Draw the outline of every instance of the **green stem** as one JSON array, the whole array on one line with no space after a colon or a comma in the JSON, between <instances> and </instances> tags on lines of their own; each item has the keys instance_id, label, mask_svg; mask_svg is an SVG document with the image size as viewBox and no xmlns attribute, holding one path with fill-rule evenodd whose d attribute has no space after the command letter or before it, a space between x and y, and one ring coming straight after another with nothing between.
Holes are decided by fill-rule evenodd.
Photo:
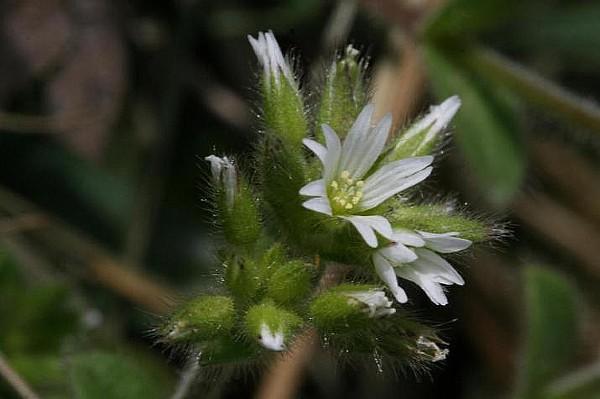
<instances>
[{"instance_id":1,"label":"green stem","mask_svg":"<svg viewBox=\"0 0 600 399\"><path fill-rule=\"evenodd\" d=\"M507 86L527 100L536 105L553 110L566 119L572 122L591 129L600 132L600 107L594 102L580 97L518 64L487 48L476 47L469 50L466 54L465 61L478 72L487 76Z\"/></svg>"}]
</instances>

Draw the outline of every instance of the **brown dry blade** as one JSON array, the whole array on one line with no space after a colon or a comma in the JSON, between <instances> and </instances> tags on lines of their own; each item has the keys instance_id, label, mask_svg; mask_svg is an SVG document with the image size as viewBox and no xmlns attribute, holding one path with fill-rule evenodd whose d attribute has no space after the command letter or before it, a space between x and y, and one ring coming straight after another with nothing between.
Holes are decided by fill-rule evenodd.
<instances>
[{"instance_id":1,"label":"brown dry blade","mask_svg":"<svg viewBox=\"0 0 600 399\"><path fill-rule=\"evenodd\" d=\"M90 160L97 160L102 156L109 132L119 114L126 85L126 56L123 41L111 17L110 3L102 0L80 0L74 2L72 11L77 28L74 34L69 55L64 65L49 84L47 100L51 111L55 118L60 131L59 136L73 151Z\"/></svg>"}]
</instances>

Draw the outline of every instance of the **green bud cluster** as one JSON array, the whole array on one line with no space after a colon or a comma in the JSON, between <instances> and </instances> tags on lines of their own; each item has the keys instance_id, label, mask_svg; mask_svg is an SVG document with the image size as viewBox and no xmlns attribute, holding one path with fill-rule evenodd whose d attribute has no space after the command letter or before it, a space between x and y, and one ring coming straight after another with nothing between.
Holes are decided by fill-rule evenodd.
<instances>
[{"instance_id":1,"label":"green bud cluster","mask_svg":"<svg viewBox=\"0 0 600 399\"><path fill-rule=\"evenodd\" d=\"M318 179L323 168L319 159L309 156L303 146L314 125L313 136L320 137L321 124L328 124L343 138L369 101L366 63L351 46L325 70L325 80L319 94L305 97L317 100L314 104L306 104L301 84L279 49L271 32L249 39L264 69L258 84L261 97L261 138L255 154L256 171L244 175L231 158L210 156L216 223L224 240L219 253L221 284L215 295L202 295L185 302L168 318L162 331L166 342L196 346L204 363L225 364L263 360L270 352L287 350L297 336L309 329L317 331L324 345L338 353L383 356L393 362L421 367L443 358L446 353L433 329L417 321L390 299L374 268L375 250L397 244L389 236L377 235L378 248L366 242L363 233L346 218L316 212L302 205L307 200L299 191L309 183ZM394 196L359 216L385 218L393 228L404 231L407 245L415 245L415 252L432 259L436 249L444 253L464 249L467 241L478 242L488 239L490 229L485 223L438 204L416 204ZM431 154L441 141L446 125L460 104L459 98L451 98L387 142L381 141L381 151L372 168L384 168L404 158ZM336 190L357 202L363 182L354 181L347 172L339 174L344 187L335 184L324 190ZM339 275L335 284L325 283L328 265L345 264L350 271L345 280ZM343 197L339 201L341 213L348 207ZM402 291L398 287L393 294L402 303ZM451 275L445 281L461 282L460 276ZM439 292L427 293L441 301ZM313 141L307 144L326 149ZM417 161L431 162L431 156ZM254 182L243 176L257 176Z\"/></svg>"}]
</instances>

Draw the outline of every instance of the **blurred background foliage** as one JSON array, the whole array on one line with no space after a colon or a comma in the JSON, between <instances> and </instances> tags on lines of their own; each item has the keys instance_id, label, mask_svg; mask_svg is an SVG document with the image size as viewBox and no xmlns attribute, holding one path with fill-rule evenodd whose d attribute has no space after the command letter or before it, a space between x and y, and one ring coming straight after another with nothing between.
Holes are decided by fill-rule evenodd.
<instances>
[{"instance_id":1,"label":"blurred background foliage","mask_svg":"<svg viewBox=\"0 0 600 399\"><path fill-rule=\"evenodd\" d=\"M266 373L215 372L186 367L186 356L157 344L153 331L163 314L177 299L215 285L210 216L205 205L207 166L202 160L208 153L232 153L244 160L256 139L253 118L255 63L245 35L273 28L283 48L292 48L308 88L320 81L319 71L348 40L369 55L375 102L380 113L391 111L398 127L449 95L460 94L464 104L455 122L453 139L445 148L434 177L458 204L502 223L497 230L511 232L462 262L466 286L451 292L450 308L433 308L417 294L410 296L423 318L439 323L452 350L448 361L429 375L379 373L376 362L334 367L328 353L319 353L287 382L297 388L294 397L512 398L600 399L600 116L600 0L303 0L223 1L182 0L166 2L91 0L11 0L0 3L0 376L0 398L139 398L228 397L270 397L260 388Z\"/></svg>"}]
</instances>

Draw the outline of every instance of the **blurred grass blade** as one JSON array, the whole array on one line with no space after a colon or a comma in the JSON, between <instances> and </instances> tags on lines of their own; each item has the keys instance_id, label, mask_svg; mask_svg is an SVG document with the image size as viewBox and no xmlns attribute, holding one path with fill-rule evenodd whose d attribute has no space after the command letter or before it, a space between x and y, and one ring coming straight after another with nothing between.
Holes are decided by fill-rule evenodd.
<instances>
[{"instance_id":1,"label":"blurred grass blade","mask_svg":"<svg viewBox=\"0 0 600 399\"><path fill-rule=\"evenodd\" d=\"M521 3L515 0L449 0L436 12L431 16L423 34L430 39L446 39L458 36L463 36L489 30L494 28L509 20L509 18L513 19L518 12L517 6Z\"/></svg>"},{"instance_id":2,"label":"blurred grass blade","mask_svg":"<svg viewBox=\"0 0 600 399\"><path fill-rule=\"evenodd\" d=\"M456 139L489 200L496 205L502 205L509 201L519 188L524 175L525 162L524 151L518 137L517 124L510 108L497 92L493 92L489 86L485 86L473 76L457 65L444 53L431 46L426 48L426 59L434 89L439 101L455 94L460 96L463 104L455 119Z\"/></svg>"},{"instance_id":3,"label":"blurred grass blade","mask_svg":"<svg viewBox=\"0 0 600 399\"><path fill-rule=\"evenodd\" d=\"M482 76L505 86L532 103L537 105L572 122L600 133L600 106L595 102L578 96L533 72L491 50L483 48L471 48L465 54L464 60L468 66Z\"/></svg>"},{"instance_id":4,"label":"blurred grass blade","mask_svg":"<svg viewBox=\"0 0 600 399\"><path fill-rule=\"evenodd\" d=\"M576 371L558 380L551 384L547 391L547 395L549 399L600 399L600 361L592 365Z\"/></svg>"},{"instance_id":5,"label":"blurred grass blade","mask_svg":"<svg viewBox=\"0 0 600 399\"><path fill-rule=\"evenodd\" d=\"M569 364L576 350L578 338L577 317L578 312L575 293L574 289L559 275L549 270L538 267L528 267L525 271L525 296L527 329L525 337L525 345L518 383L517 398L522 399L545 398L543 393L552 379L557 377Z\"/></svg>"}]
</instances>

